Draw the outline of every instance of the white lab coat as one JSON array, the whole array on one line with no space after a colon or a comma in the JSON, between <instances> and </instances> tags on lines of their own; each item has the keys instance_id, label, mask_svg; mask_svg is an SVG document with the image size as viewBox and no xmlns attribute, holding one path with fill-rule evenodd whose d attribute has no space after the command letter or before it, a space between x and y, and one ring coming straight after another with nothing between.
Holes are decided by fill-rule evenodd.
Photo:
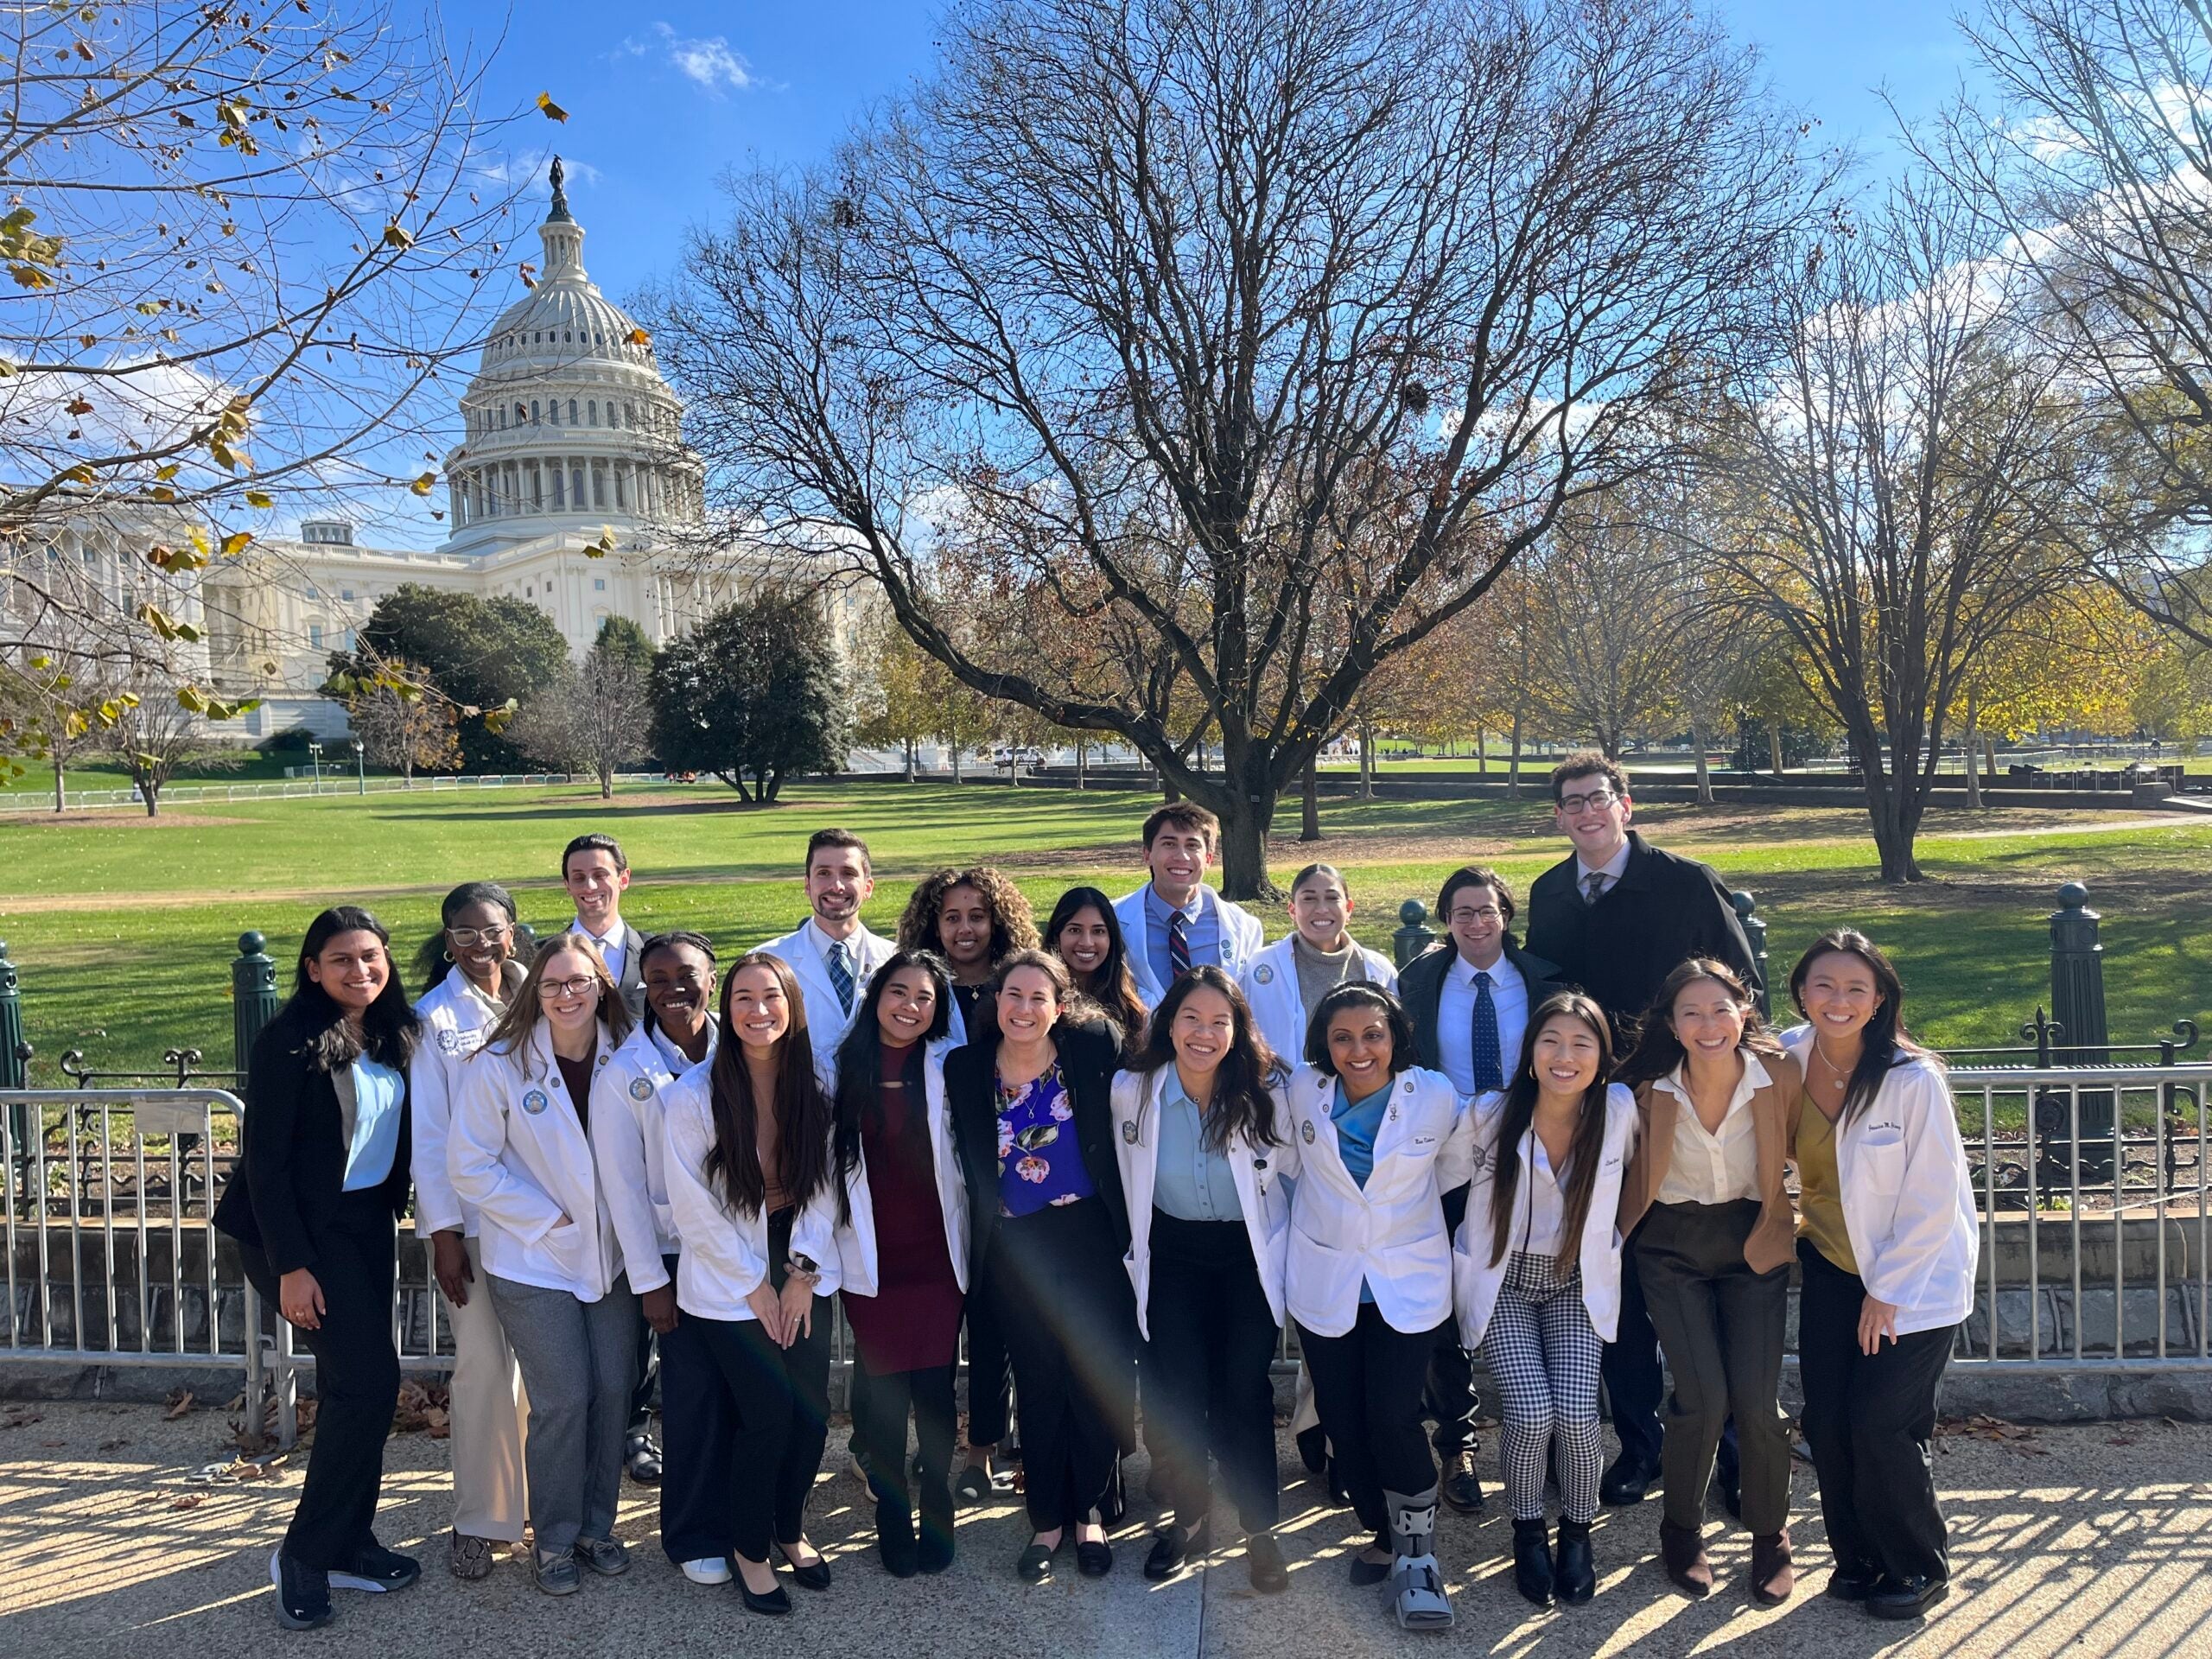
<instances>
[{"instance_id":1,"label":"white lab coat","mask_svg":"<svg viewBox=\"0 0 2212 1659\"><path fill-rule=\"evenodd\" d=\"M1504 1102L1503 1093L1480 1095L1471 1108L1474 1173L1464 1222L1454 1241L1453 1294L1463 1346L1475 1349L1483 1340L1515 1249L1510 1240L1505 1255L1493 1263L1495 1179L1499 1160L1497 1143ZM1623 1241L1616 1227L1621 1185L1639 1128L1633 1090L1618 1083L1607 1088L1605 1133L1598 1171L1578 1250L1583 1301L1594 1331L1606 1342L1615 1341L1618 1325ZM1533 1203L1531 1182L1535 1179L1534 1127L1522 1135L1515 1197L1516 1220L1525 1225Z\"/></svg>"},{"instance_id":2,"label":"white lab coat","mask_svg":"<svg viewBox=\"0 0 2212 1659\"><path fill-rule=\"evenodd\" d=\"M1285 1294L1287 1313L1316 1335L1336 1338L1350 1332L1357 1319L1361 1282L1367 1281L1382 1317L1395 1330L1409 1334L1430 1331L1452 1314L1452 1243L1444 1219L1440 1195L1471 1179L1471 1123L1449 1079L1440 1073L1413 1067L1392 1079L1389 1103L1376 1137L1373 1170L1363 1190L1344 1165L1332 1116L1337 1080L1311 1066L1300 1066L1288 1090L1290 1128L1281 1173L1298 1179L1291 1206Z\"/></svg>"},{"instance_id":3,"label":"white lab coat","mask_svg":"<svg viewBox=\"0 0 2212 1659\"><path fill-rule=\"evenodd\" d=\"M1115 1149L1128 1208L1132 1241L1123 1261L1132 1282L1140 1333L1148 1341L1149 1235L1157 1174L1161 1102L1175 1075L1172 1065L1148 1073L1123 1071L1115 1077L1111 1096L1116 1137ZM1278 1326L1285 1317L1284 1276L1289 1230L1288 1197L1281 1171L1282 1147L1255 1147L1239 1132L1231 1136L1225 1151L1263 1293ZM1288 1141L1291 1128L1281 1090L1271 1090L1278 1142Z\"/></svg>"},{"instance_id":4,"label":"white lab coat","mask_svg":"<svg viewBox=\"0 0 2212 1659\"><path fill-rule=\"evenodd\" d=\"M673 1080L677 1071L646 1026L640 1024L594 1077L591 1103L592 1138L608 1208L622 1250L632 1291L643 1293L670 1282L663 1258L680 1252L680 1240L668 1198L665 1170L665 1138L661 1121L660 1090ZM709 1022L706 1062L713 1059L718 1032Z\"/></svg>"},{"instance_id":5,"label":"white lab coat","mask_svg":"<svg viewBox=\"0 0 2212 1659\"><path fill-rule=\"evenodd\" d=\"M765 1210L749 1216L734 1211L723 1201L720 1185L705 1171L705 1157L716 1141L711 1103L711 1062L703 1062L689 1069L660 1090L669 1198L682 1248L677 1281L677 1305L681 1312L729 1323L757 1319L745 1298L772 1276L768 1251L769 1217ZM832 1296L840 1285L833 1174L795 1216L790 1249L814 1260L822 1275L815 1294Z\"/></svg>"},{"instance_id":6,"label":"white lab coat","mask_svg":"<svg viewBox=\"0 0 2212 1659\"><path fill-rule=\"evenodd\" d=\"M823 956L823 943L810 920L794 931L761 944L756 950L779 957L791 968L801 988L817 1075L833 1076L836 1052L850 1024L852 1014L842 1008ZM855 958L854 1012L857 1012L870 977L895 948L893 942L874 934L862 926L846 942Z\"/></svg>"},{"instance_id":7,"label":"white lab coat","mask_svg":"<svg viewBox=\"0 0 2212 1659\"><path fill-rule=\"evenodd\" d=\"M1897 1308L1896 1328L1900 1336L1958 1325L1972 1311L1980 1234L1971 1176L1945 1072L1938 1061L1915 1056L1893 1067L1866 1108L1839 1128L1836 1147L1847 1231L1867 1294ZM1782 1033L1786 1050L1802 1065L1809 1065L1813 1030L1802 1023Z\"/></svg>"},{"instance_id":8,"label":"white lab coat","mask_svg":"<svg viewBox=\"0 0 2212 1659\"><path fill-rule=\"evenodd\" d=\"M482 1043L499 1015L472 987L459 968L449 968L446 975L413 1005L422 1027L409 1067L409 1095L411 1116L410 1171L416 1189L415 1230L419 1238L458 1228L468 1237L478 1237L480 1228L476 1211L455 1192L447 1170L448 1127L463 1066Z\"/></svg>"},{"instance_id":9,"label":"white lab coat","mask_svg":"<svg viewBox=\"0 0 2212 1659\"><path fill-rule=\"evenodd\" d=\"M1276 1056L1293 1067L1304 1061L1307 1022L1299 988L1294 950L1294 934L1266 946L1254 957L1238 980L1253 1013L1255 1025ZM1367 982L1395 994L1397 970L1385 957L1354 944L1364 967Z\"/></svg>"},{"instance_id":10,"label":"white lab coat","mask_svg":"<svg viewBox=\"0 0 2212 1659\"><path fill-rule=\"evenodd\" d=\"M447 1167L454 1189L480 1212L481 1260L486 1271L524 1285L568 1291L587 1303L607 1296L623 1270L622 1250L612 1221L597 1157L554 1058L549 1028L540 1021L525 1046L514 1054L481 1048L465 1065L449 1129ZM594 1063L594 1078L611 1063L603 1027Z\"/></svg>"},{"instance_id":11,"label":"white lab coat","mask_svg":"<svg viewBox=\"0 0 2212 1659\"><path fill-rule=\"evenodd\" d=\"M948 1253L957 1282L964 1294L968 1287L968 1202L966 1185L958 1162L945 1094L943 1058L955 1044L948 1037L926 1045L924 1056L925 1099L935 1179ZM842 1290L851 1294L874 1296L880 1288L880 1259L864 1153L847 1179L851 1217L836 1230Z\"/></svg>"},{"instance_id":12,"label":"white lab coat","mask_svg":"<svg viewBox=\"0 0 2212 1659\"><path fill-rule=\"evenodd\" d=\"M1236 904L1221 898L1217 889L1201 884L1200 906L1219 918L1220 968L1233 980L1240 979L1245 969L1265 945L1264 931L1260 920ZM1149 962L1145 898L1149 884L1116 901L1115 911L1124 940L1124 952L1138 996L1147 1011L1156 1007L1167 989L1155 979Z\"/></svg>"}]
</instances>

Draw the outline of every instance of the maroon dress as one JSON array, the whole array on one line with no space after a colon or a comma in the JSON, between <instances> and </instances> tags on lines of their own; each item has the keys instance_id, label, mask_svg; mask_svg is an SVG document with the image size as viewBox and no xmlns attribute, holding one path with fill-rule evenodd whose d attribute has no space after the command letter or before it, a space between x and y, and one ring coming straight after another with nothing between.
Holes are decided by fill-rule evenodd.
<instances>
[{"instance_id":1,"label":"maroon dress","mask_svg":"<svg viewBox=\"0 0 2212 1659\"><path fill-rule=\"evenodd\" d=\"M843 1305L864 1370L875 1376L954 1364L963 1299L950 1260L922 1089L899 1086L911 1048L883 1047L880 1069L891 1085L878 1085L876 1121L862 1123L861 1142L877 1240L879 1294L872 1297L843 1293Z\"/></svg>"}]
</instances>

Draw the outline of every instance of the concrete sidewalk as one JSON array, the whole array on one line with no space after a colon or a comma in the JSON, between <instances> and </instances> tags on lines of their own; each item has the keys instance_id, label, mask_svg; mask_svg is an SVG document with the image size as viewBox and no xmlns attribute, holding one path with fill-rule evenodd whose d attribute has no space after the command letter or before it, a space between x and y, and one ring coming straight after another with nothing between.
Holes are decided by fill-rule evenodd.
<instances>
[{"instance_id":1,"label":"concrete sidewalk","mask_svg":"<svg viewBox=\"0 0 2212 1659\"><path fill-rule=\"evenodd\" d=\"M2212 1427L2139 1422L1949 1433L1940 1445L1939 1476L1954 1526L1956 1588L1923 1629L1886 1627L1819 1594L1828 1566L1809 1469L1797 1469L1799 1596L1778 1611L1754 1610L1743 1595L1749 1541L1716 1514L1712 1547L1721 1588L1699 1605L1675 1596L1656 1563L1656 1503L1605 1516L1597 1534L1601 1591L1590 1605L1535 1617L1510 1589L1510 1529L1496 1494L1483 1516L1446 1519L1439 1547L1452 1580L1459 1624L1447 1637L1404 1636L1387 1619L1376 1592L1348 1586L1342 1558L1359 1540L1350 1513L1323 1510L1286 1444L1285 1541L1294 1574L1289 1594L1263 1600L1247 1588L1241 1555L1224 1552L1206 1572L1159 1587L1141 1578L1146 1527L1124 1528L1110 1578L1023 1586L1010 1570L1027 1529L1012 1506L963 1512L957 1564L944 1578L893 1581L875 1564L866 1495L849 1477L824 1478L813 1498L811 1535L836 1564L836 1585L775 1624L747 1616L732 1592L688 1586L659 1554L650 1496L626 1486L621 1533L633 1545L633 1571L558 1602L535 1592L520 1566L503 1561L488 1581L463 1586L444 1572L447 1448L420 1433L394 1438L378 1531L387 1543L423 1554L421 1584L389 1599L341 1593L334 1624L305 1637L280 1631L271 1615L267 1558L297 1497L296 1466L256 1483L194 1484L194 1472L226 1455L222 1414L204 1411L167 1423L154 1407L42 1403L0 1406L0 1652L16 1659L75 1654L222 1659L299 1652L335 1658L483 1659L514 1655L867 1654L982 1659L1047 1654L1275 1658L1433 1651L1554 1656L1603 1655L1866 1656L2212 1656ZM824 1466L844 1466L840 1432Z\"/></svg>"}]
</instances>

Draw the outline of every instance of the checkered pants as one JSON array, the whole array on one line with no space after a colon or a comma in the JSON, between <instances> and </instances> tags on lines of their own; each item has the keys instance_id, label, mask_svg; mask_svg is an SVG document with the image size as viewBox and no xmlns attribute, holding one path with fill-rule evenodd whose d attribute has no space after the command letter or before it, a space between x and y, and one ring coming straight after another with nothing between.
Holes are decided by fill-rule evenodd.
<instances>
[{"instance_id":1,"label":"checkered pants","mask_svg":"<svg viewBox=\"0 0 2212 1659\"><path fill-rule=\"evenodd\" d=\"M1556 1441L1566 1520L1586 1523L1596 1517L1603 1452L1598 1396L1603 1344L1583 1304L1580 1266L1562 1281L1553 1256L1513 1254L1479 1351L1503 1398L1502 1460L1507 1497L1515 1519L1541 1518L1548 1455Z\"/></svg>"}]
</instances>

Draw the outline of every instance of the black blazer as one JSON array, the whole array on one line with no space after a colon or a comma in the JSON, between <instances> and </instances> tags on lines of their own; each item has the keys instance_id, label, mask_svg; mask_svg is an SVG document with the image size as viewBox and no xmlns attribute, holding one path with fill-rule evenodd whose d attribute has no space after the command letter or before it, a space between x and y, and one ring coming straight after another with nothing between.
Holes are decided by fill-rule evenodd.
<instances>
[{"instance_id":1,"label":"black blazer","mask_svg":"<svg viewBox=\"0 0 2212 1659\"><path fill-rule=\"evenodd\" d=\"M250 1058L239 1158L213 1216L215 1227L239 1242L262 1249L276 1274L315 1265L341 1193L347 1154L341 1110L331 1075L316 1066L309 1045L320 1025L320 1010L311 1015L296 1001L286 1005L257 1039ZM406 1068L401 1067L403 1090L399 1135L390 1175L372 1193L389 1205L395 1221L406 1206L410 1185L411 1105L404 1089Z\"/></svg>"},{"instance_id":2,"label":"black blazer","mask_svg":"<svg viewBox=\"0 0 2212 1659\"><path fill-rule=\"evenodd\" d=\"M944 1060L945 1096L969 1196L971 1263L986 1263L1000 1219L995 1063L1000 1034L993 1027L976 1040L949 1052ZM1126 1252L1130 1236L1126 1200L1114 1147L1110 1086L1120 1059L1115 1029L1104 1020L1060 1026L1054 1036L1063 1081L1074 1110L1073 1121L1084 1162L1109 1217L1116 1249Z\"/></svg>"},{"instance_id":3,"label":"black blazer","mask_svg":"<svg viewBox=\"0 0 2212 1659\"><path fill-rule=\"evenodd\" d=\"M1420 956L1400 973L1397 993L1414 1026L1419 1065L1431 1070L1442 1071L1437 1017L1444 979L1458 955L1457 947L1448 938ZM1504 944L1503 958L1521 974L1526 985L1530 1014L1545 998L1565 987L1558 982L1559 969L1553 963L1520 950L1509 937ZM1503 1058L1509 1077L1519 1057L1509 1054Z\"/></svg>"},{"instance_id":4,"label":"black blazer","mask_svg":"<svg viewBox=\"0 0 2212 1659\"><path fill-rule=\"evenodd\" d=\"M1704 955L1730 965L1756 990L1758 982L1750 947L1723 880L1708 865L1654 849L1630 830L1629 859L1621 878L1592 906L1585 900L1576 884L1576 859L1572 855L1536 878L1529 895L1527 947L1558 964L1558 976L1590 994L1616 1022L1640 1020L1667 975L1688 957ZM1624 1046L1617 1029L1616 1047Z\"/></svg>"}]
</instances>

